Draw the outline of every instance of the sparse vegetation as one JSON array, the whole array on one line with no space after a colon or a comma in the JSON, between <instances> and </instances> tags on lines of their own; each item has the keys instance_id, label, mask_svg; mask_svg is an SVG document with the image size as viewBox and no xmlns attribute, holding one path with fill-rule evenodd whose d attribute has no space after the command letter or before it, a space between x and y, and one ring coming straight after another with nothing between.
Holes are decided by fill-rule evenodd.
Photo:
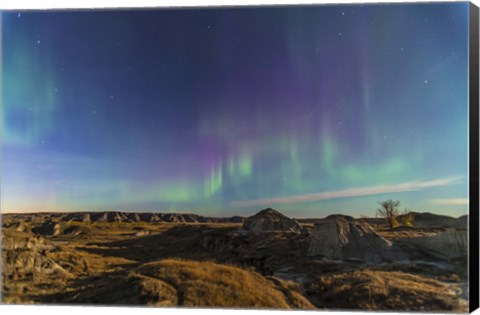
<instances>
[{"instance_id":1,"label":"sparse vegetation","mask_svg":"<svg viewBox=\"0 0 480 315\"><path fill-rule=\"evenodd\" d=\"M408 209L405 209L402 215L400 216L398 221L403 225L405 226L412 227L414 222L415 217L415 213L412 211Z\"/></svg>"},{"instance_id":2,"label":"sparse vegetation","mask_svg":"<svg viewBox=\"0 0 480 315\"><path fill-rule=\"evenodd\" d=\"M299 286L292 286L277 278L275 282L270 281L259 274L232 266L224 265L206 261L201 262L173 259L169 259L143 265L132 272L131 277L148 278L158 282L156 286L165 288L165 291L174 292L172 305L223 307L285 308L295 308L310 309L315 308L300 293ZM285 294L281 291L288 291L288 300Z\"/></svg>"},{"instance_id":3,"label":"sparse vegetation","mask_svg":"<svg viewBox=\"0 0 480 315\"><path fill-rule=\"evenodd\" d=\"M389 272L364 269L362 270L322 276L306 285L307 294L317 299L318 304L328 308L347 309L382 310L427 311L459 311L462 307L452 290L445 283L422 276L393 271Z\"/></svg>"},{"instance_id":4,"label":"sparse vegetation","mask_svg":"<svg viewBox=\"0 0 480 315\"><path fill-rule=\"evenodd\" d=\"M202 223L140 222L69 222L44 214L4 217L2 233L2 302L27 304L36 303L54 303L210 307L327 309L338 308L381 310L466 311L466 305L459 288L465 283L466 258L457 258L447 266L451 271L445 275L445 268L435 267L439 262L417 264L396 264L394 260L378 265L366 265L356 260L347 259L340 263L320 257L308 256L313 223L306 220L302 227L310 227L299 234L288 231L273 231L254 233L244 233L241 223L221 222ZM393 243L409 238L437 235L439 228L418 227L386 229L383 224L374 232ZM408 224L408 212L396 217L398 223ZM53 229L40 230L34 228L51 221ZM368 224L369 218L351 219L359 223ZM372 227L364 226L362 234Z\"/></svg>"}]
</instances>

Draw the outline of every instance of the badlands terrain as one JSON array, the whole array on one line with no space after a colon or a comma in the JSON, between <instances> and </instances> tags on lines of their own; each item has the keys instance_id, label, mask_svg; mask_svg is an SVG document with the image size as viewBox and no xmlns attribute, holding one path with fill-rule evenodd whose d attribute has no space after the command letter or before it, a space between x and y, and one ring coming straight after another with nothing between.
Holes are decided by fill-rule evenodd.
<instances>
[{"instance_id":1,"label":"badlands terrain","mask_svg":"<svg viewBox=\"0 0 480 315\"><path fill-rule=\"evenodd\" d=\"M413 226L386 227L383 220L334 215L319 219L292 219L269 207L250 217L210 218L191 214L106 212L11 214L2 214L2 303L132 305L171 307L219 307L285 309L343 309L463 312L468 310L467 259L467 217L454 218L427 213L416 213Z\"/></svg>"}]
</instances>

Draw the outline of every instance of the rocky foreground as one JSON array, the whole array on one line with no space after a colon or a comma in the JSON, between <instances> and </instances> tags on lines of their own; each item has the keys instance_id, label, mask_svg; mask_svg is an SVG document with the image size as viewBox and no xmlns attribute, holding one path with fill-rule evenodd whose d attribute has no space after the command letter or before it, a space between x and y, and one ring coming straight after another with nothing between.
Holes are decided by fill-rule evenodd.
<instances>
[{"instance_id":1,"label":"rocky foreground","mask_svg":"<svg viewBox=\"0 0 480 315\"><path fill-rule=\"evenodd\" d=\"M390 230L371 219L357 219L342 215L334 215L321 219L292 219L272 209L265 209L250 217L212 218L189 214L128 213L118 212L10 214L2 215L2 297L4 303L61 303L145 305L160 306L189 306L304 309L351 309L467 312L467 219L463 217L457 219L431 214L416 214L419 220L413 227L398 227Z\"/></svg>"}]
</instances>

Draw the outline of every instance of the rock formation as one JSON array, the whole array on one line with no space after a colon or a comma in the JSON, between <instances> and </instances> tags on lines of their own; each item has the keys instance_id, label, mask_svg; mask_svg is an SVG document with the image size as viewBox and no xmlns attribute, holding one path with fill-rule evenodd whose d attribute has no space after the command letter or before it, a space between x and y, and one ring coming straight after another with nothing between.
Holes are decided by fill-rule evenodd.
<instances>
[{"instance_id":1,"label":"rock formation","mask_svg":"<svg viewBox=\"0 0 480 315\"><path fill-rule=\"evenodd\" d=\"M303 229L297 221L288 217L273 209L268 208L261 211L254 215L247 218L244 223L242 228L248 231L253 233L257 233L273 231L279 231L299 233L303 232Z\"/></svg>"},{"instance_id":2,"label":"rock formation","mask_svg":"<svg viewBox=\"0 0 480 315\"><path fill-rule=\"evenodd\" d=\"M62 227L59 223L54 222L50 221L48 221L44 223L33 228L32 227L32 232L33 232L38 235L51 236L60 234Z\"/></svg>"},{"instance_id":3,"label":"rock formation","mask_svg":"<svg viewBox=\"0 0 480 315\"><path fill-rule=\"evenodd\" d=\"M385 261L393 261L406 260L407 258L401 249L382 237L378 235L368 223L356 220L352 217L339 215L332 215L315 224L314 230L312 230L308 252L308 256L320 256L324 258L336 260L356 260L363 261L369 264L376 264Z\"/></svg>"},{"instance_id":4,"label":"rock formation","mask_svg":"<svg viewBox=\"0 0 480 315\"><path fill-rule=\"evenodd\" d=\"M48 256L48 253L56 250L56 246L46 242L44 238L40 237L24 237L14 238L8 237L2 239L2 263L3 261L2 272L3 276L13 280L20 278L31 277L36 277L51 274L68 275L68 273L56 262Z\"/></svg>"},{"instance_id":5,"label":"rock formation","mask_svg":"<svg viewBox=\"0 0 480 315\"><path fill-rule=\"evenodd\" d=\"M415 237L411 238L405 238L400 241L400 243L413 247L412 249L431 256L446 260L467 255L468 253L468 230L462 229L449 228L432 236Z\"/></svg>"},{"instance_id":6,"label":"rock formation","mask_svg":"<svg viewBox=\"0 0 480 315\"><path fill-rule=\"evenodd\" d=\"M38 221L42 221L51 220L65 222L81 222L85 223L106 222L112 223L117 222L145 222L152 223L150 222L193 223L242 223L245 218L238 216L218 218L210 217L205 217L200 215L185 213L152 213L110 211L106 212L77 212L65 214L59 214L59 218L52 218L52 215L45 215L41 218L38 214L30 214L33 218L23 217L22 220L25 220L34 218ZM4 217L10 221L16 218L9 214Z\"/></svg>"},{"instance_id":7,"label":"rock formation","mask_svg":"<svg viewBox=\"0 0 480 315\"><path fill-rule=\"evenodd\" d=\"M89 213L81 213L75 212L77 213L70 213L66 215L62 218L62 221L67 222L82 222L89 223L91 222L90 215Z\"/></svg>"},{"instance_id":8,"label":"rock formation","mask_svg":"<svg viewBox=\"0 0 480 315\"><path fill-rule=\"evenodd\" d=\"M85 233L84 232L81 227L77 226L71 226L64 229L62 234L64 235L77 236L83 233Z\"/></svg>"}]
</instances>

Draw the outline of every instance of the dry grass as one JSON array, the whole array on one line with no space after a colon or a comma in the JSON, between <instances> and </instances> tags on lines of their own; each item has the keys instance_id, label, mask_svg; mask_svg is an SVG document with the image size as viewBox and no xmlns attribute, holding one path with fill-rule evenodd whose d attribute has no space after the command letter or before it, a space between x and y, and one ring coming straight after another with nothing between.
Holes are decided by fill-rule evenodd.
<instances>
[{"instance_id":1,"label":"dry grass","mask_svg":"<svg viewBox=\"0 0 480 315\"><path fill-rule=\"evenodd\" d=\"M83 245L82 241L90 237L62 235L51 237L37 236L30 232L18 231L14 228L2 228L2 303L17 303L26 304L51 301L51 297L57 296L67 291L71 282L78 278L101 274L114 269L119 265L133 263L129 260L119 257L110 257L79 250L76 248ZM27 223L28 228L31 225ZM90 232L91 228L86 230Z\"/></svg>"},{"instance_id":2,"label":"dry grass","mask_svg":"<svg viewBox=\"0 0 480 315\"><path fill-rule=\"evenodd\" d=\"M139 222L107 223L62 222L58 235L36 235L30 229L43 223L41 218L31 222L22 222L22 229L13 221L2 227L2 243L3 277L2 290L4 303L57 303L210 307L267 308L333 308L441 311L461 309L450 286L438 281L461 282L456 271L444 275L445 270L416 264L402 266L390 265L365 268L355 263L341 263L311 259L305 256L308 245L308 237L281 233L267 233L263 235L232 236L231 232L239 228L240 224L200 223L153 223ZM432 232L428 229L380 230L391 239ZM82 231L77 236L64 232L72 228ZM458 261L458 270L465 269L466 262ZM279 276L294 280L290 281L282 280ZM304 291L301 282L306 281Z\"/></svg>"},{"instance_id":3,"label":"dry grass","mask_svg":"<svg viewBox=\"0 0 480 315\"><path fill-rule=\"evenodd\" d=\"M418 237L433 236L437 234L437 232L427 231L418 230L404 231L397 231L393 229L391 230L385 229L387 230L381 230L377 231L378 234L384 238L391 241L404 238L413 238Z\"/></svg>"},{"instance_id":4,"label":"dry grass","mask_svg":"<svg viewBox=\"0 0 480 315\"><path fill-rule=\"evenodd\" d=\"M460 301L455 297L458 293L454 287L427 277L400 272L374 271L365 269L356 271L341 273L328 276L322 276L307 285L307 294L311 295L320 305L329 308L380 310L431 311L466 311Z\"/></svg>"},{"instance_id":5,"label":"dry grass","mask_svg":"<svg viewBox=\"0 0 480 315\"><path fill-rule=\"evenodd\" d=\"M280 280L272 282L257 273L231 266L218 264L211 262L200 262L168 259L159 262L147 263L132 272L131 277L136 277L143 280L144 288L150 287L171 296L176 291L176 299L171 300L179 305L198 307L203 306L213 307L272 308L295 308L312 309L313 307L299 292L299 286L290 285ZM146 276L154 280L145 281ZM165 300L159 299L163 305Z\"/></svg>"}]
</instances>

